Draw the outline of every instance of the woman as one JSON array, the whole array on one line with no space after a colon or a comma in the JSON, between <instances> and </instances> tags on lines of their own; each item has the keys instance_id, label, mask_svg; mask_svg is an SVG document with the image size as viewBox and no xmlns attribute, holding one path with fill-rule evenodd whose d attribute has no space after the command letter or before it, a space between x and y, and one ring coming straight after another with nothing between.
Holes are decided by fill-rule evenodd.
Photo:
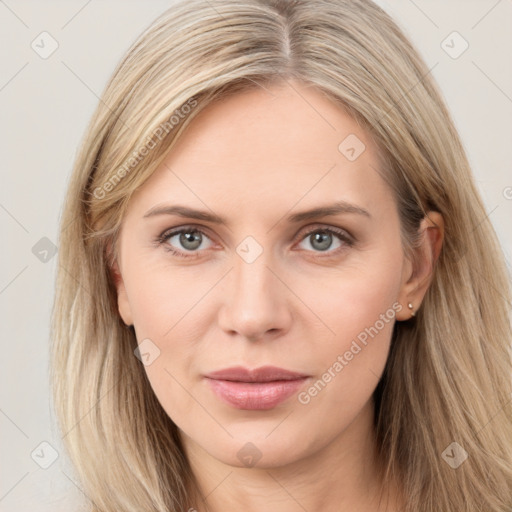
<instances>
[{"instance_id":1,"label":"woman","mask_svg":"<svg viewBox=\"0 0 512 512\"><path fill-rule=\"evenodd\" d=\"M109 82L89 128L74 169L62 221L59 272L53 322L52 371L55 406L66 445L94 511L246 510L457 511L503 512L512 508L510 292L502 254L471 176L469 164L449 114L424 62L389 16L369 0L220 0L213 3L191 0L168 9L132 46Z\"/></svg>"}]
</instances>

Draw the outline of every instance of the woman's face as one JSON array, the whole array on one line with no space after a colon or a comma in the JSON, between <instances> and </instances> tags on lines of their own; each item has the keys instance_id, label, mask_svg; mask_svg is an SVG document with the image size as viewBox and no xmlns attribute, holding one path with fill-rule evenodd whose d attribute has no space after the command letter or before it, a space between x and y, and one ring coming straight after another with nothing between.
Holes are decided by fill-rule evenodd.
<instances>
[{"instance_id":1,"label":"woman's face","mask_svg":"<svg viewBox=\"0 0 512 512\"><path fill-rule=\"evenodd\" d=\"M397 209L390 189L379 174L376 150L358 124L319 92L297 84L241 93L210 106L197 117L158 170L132 197L119 239L119 310L124 321L134 326L148 378L161 405L183 433L186 445L233 466L275 467L312 456L342 437L350 424L364 418L367 427L372 410L371 397L385 366L395 319L409 318L406 305L411 267L402 250Z\"/></svg>"}]
</instances>

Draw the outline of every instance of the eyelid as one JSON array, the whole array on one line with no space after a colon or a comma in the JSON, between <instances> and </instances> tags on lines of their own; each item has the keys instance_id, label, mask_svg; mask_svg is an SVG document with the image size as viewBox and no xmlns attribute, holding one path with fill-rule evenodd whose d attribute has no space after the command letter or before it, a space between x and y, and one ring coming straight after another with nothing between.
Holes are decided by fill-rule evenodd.
<instances>
[{"instance_id":1,"label":"eyelid","mask_svg":"<svg viewBox=\"0 0 512 512\"><path fill-rule=\"evenodd\" d=\"M157 238L157 240L167 239L173 236L182 232L189 231L191 232L194 231L200 232L201 234L206 235L211 239L211 238L208 234L209 229L207 227L199 225L182 225L176 227L165 229Z\"/></svg>"},{"instance_id":2,"label":"eyelid","mask_svg":"<svg viewBox=\"0 0 512 512\"><path fill-rule=\"evenodd\" d=\"M316 224L311 224L301 229L297 237L302 239L301 236L310 234L313 232L322 231L331 232L355 242L355 238L347 229L336 226L319 223L314 223Z\"/></svg>"}]
</instances>

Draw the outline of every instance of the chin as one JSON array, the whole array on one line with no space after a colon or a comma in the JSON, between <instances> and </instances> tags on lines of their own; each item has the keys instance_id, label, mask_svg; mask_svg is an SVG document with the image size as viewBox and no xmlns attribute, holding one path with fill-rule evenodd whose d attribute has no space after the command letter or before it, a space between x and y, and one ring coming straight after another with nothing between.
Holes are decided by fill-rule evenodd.
<instances>
[{"instance_id":1,"label":"chin","mask_svg":"<svg viewBox=\"0 0 512 512\"><path fill-rule=\"evenodd\" d=\"M288 465L307 457L315 450L315 446L323 443L306 440L303 433L284 431L279 435L277 430L269 435L270 429L246 429L242 432L238 432L233 438L227 438L223 436L224 440L215 439L200 443L204 450L216 459L231 466L243 468L271 469Z\"/></svg>"}]
</instances>

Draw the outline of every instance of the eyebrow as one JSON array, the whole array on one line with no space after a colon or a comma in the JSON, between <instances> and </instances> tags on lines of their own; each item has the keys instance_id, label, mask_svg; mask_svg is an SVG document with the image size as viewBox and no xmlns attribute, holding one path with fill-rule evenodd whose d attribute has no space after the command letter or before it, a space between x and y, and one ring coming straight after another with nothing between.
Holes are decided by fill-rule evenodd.
<instances>
[{"instance_id":1,"label":"eyebrow","mask_svg":"<svg viewBox=\"0 0 512 512\"><path fill-rule=\"evenodd\" d=\"M339 201L332 204L324 205L308 210L289 215L285 220L289 223L296 223L316 218L341 214L356 214L365 216L371 218L370 213L365 209L356 205L343 201ZM213 213L180 205L167 205L153 207L144 215L144 219L159 215L174 215L186 218L191 218L225 226L229 225L227 220L223 217Z\"/></svg>"}]
</instances>

